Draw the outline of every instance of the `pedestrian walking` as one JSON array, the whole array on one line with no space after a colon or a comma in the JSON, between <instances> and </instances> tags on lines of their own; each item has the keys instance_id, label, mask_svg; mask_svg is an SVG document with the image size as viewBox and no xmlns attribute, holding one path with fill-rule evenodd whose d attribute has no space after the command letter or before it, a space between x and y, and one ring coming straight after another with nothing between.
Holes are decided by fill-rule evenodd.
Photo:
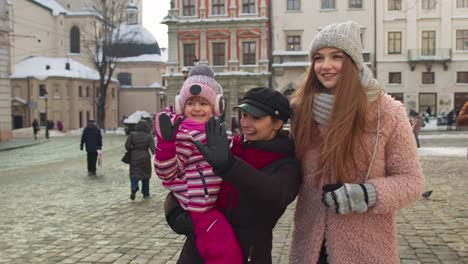
<instances>
[{"instance_id":1,"label":"pedestrian walking","mask_svg":"<svg viewBox=\"0 0 468 264\"><path fill-rule=\"evenodd\" d=\"M149 182L152 175L152 163L151 161L155 146L153 137L151 134L151 128L147 121L141 120L136 124L135 131L131 132L126 141L125 146L126 151L130 153L130 162L129 173L131 188L130 200L135 200L135 196L139 189L139 182L141 182L143 198L150 198L150 193Z\"/></svg>"},{"instance_id":2,"label":"pedestrian walking","mask_svg":"<svg viewBox=\"0 0 468 264\"><path fill-rule=\"evenodd\" d=\"M102 137L100 129L96 125L94 120L88 120L88 123L86 127L83 131L82 138L81 136L80 150L83 151L83 146L86 145L87 159L87 163L88 175L92 176L96 175L96 167L98 152L98 150L102 150Z\"/></svg>"},{"instance_id":3,"label":"pedestrian walking","mask_svg":"<svg viewBox=\"0 0 468 264\"><path fill-rule=\"evenodd\" d=\"M413 110L411 110L410 113L410 117L411 117L410 121L412 128L413 133L417 144L417 147L420 148L420 145L419 136L421 128L425 126L425 123L421 115L417 112Z\"/></svg>"},{"instance_id":4,"label":"pedestrian walking","mask_svg":"<svg viewBox=\"0 0 468 264\"><path fill-rule=\"evenodd\" d=\"M360 35L361 27L352 21L325 26L312 41L309 52L311 64L304 82L292 96L291 101L294 114L291 127L296 147L296 155L301 160L303 176L296 206L289 264L318 263L345 264L360 263L370 263L389 264L400 263L395 218L396 212L421 196L424 189L424 177L420 166L415 142L405 108L401 103L384 94L381 86L373 77L363 59Z\"/></svg>"},{"instance_id":5,"label":"pedestrian walking","mask_svg":"<svg viewBox=\"0 0 468 264\"><path fill-rule=\"evenodd\" d=\"M32 123L33 130L34 140L37 140L37 134L40 130L39 124L37 120L38 119L34 119Z\"/></svg>"}]
</instances>

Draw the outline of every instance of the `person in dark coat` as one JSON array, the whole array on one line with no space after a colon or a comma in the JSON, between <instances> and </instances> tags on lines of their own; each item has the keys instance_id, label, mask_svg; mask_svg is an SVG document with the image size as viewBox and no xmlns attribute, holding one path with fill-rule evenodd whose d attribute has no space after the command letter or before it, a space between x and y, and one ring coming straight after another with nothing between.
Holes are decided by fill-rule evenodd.
<instances>
[{"instance_id":1,"label":"person in dark coat","mask_svg":"<svg viewBox=\"0 0 468 264\"><path fill-rule=\"evenodd\" d=\"M141 119L137 124L134 132L131 132L126 141L125 146L126 151L130 151L130 166L129 173L131 185L131 192L130 199L134 201L136 192L139 190L139 181L142 181L142 193L144 198L148 198L150 196L149 189L149 182L152 172L151 154L150 156L149 151L154 154L155 143L151 133L151 128L147 121Z\"/></svg>"},{"instance_id":2,"label":"person in dark coat","mask_svg":"<svg viewBox=\"0 0 468 264\"><path fill-rule=\"evenodd\" d=\"M38 119L34 119L32 123L34 138L36 141L37 139L37 134L40 129L39 124L37 120Z\"/></svg>"},{"instance_id":3,"label":"person in dark coat","mask_svg":"<svg viewBox=\"0 0 468 264\"><path fill-rule=\"evenodd\" d=\"M282 125L290 118L290 109L288 100L281 93L269 88L252 88L244 97L240 105L235 108L241 111L241 133L233 137L231 150L229 151L225 133L207 132L207 146L196 146L213 168L215 173L223 179L223 185L217 203L217 208L223 212L231 225L242 251L243 263L255 263L268 264L272 263L272 244L273 236L272 231L278 220L283 215L288 205L296 198L301 180L299 162L295 159L294 150L294 145L287 132L283 130ZM195 246L190 218L170 192L166 199L165 206L166 219L171 228L177 233L188 235L177 264L189 263L194 264L203 263ZM226 129L219 119L212 118L206 125L207 129L221 126L223 131Z\"/></svg>"},{"instance_id":4,"label":"person in dark coat","mask_svg":"<svg viewBox=\"0 0 468 264\"><path fill-rule=\"evenodd\" d=\"M88 125L83 131L81 139L80 149L82 152L84 144L86 145L87 157L87 161L88 175L96 175L96 165L98 153L102 148L102 137L100 129L96 125L94 120L88 120Z\"/></svg>"}]
</instances>

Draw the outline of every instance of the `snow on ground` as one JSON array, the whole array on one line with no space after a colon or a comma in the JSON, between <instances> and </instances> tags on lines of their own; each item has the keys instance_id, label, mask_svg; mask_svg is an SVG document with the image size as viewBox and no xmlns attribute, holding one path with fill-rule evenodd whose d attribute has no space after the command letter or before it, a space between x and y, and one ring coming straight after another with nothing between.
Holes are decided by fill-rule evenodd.
<instances>
[{"instance_id":1,"label":"snow on ground","mask_svg":"<svg viewBox=\"0 0 468 264\"><path fill-rule=\"evenodd\" d=\"M419 156L451 156L464 157L468 157L467 153L468 149L467 147L420 147L422 148L418 148L418 152Z\"/></svg>"}]
</instances>

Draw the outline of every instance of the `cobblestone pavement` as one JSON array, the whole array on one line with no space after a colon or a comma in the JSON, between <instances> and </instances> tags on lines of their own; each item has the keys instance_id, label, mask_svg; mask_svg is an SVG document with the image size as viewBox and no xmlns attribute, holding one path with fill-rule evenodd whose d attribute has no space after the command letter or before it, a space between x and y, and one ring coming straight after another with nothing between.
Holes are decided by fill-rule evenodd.
<instances>
[{"instance_id":1,"label":"cobblestone pavement","mask_svg":"<svg viewBox=\"0 0 468 264\"><path fill-rule=\"evenodd\" d=\"M79 152L79 137L52 138L49 142L24 148L0 152L0 263L175 263L184 240L182 236L175 235L166 224L162 211L163 202L166 192L155 178L151 182L151 199L143 199L140 192L134 202L129 200L128 167L119 161L124 153L123 144L125 137L105 135L104 140L103 167L98 169L98 177L87 177L85 152ZM468 263L468 162L465 157L450 157L424 156L421 160L427 180L425 188L435 190L429 199L422 198L398 214L398 222L401 262L405 264L428 263ZM275 230L274 249L274 264L286 263L292 225L293 204L280 220ZM451 146L466 147L468 136L445 140L426 138L421 140L422 146Z\"/></svg>"}]
</instances>

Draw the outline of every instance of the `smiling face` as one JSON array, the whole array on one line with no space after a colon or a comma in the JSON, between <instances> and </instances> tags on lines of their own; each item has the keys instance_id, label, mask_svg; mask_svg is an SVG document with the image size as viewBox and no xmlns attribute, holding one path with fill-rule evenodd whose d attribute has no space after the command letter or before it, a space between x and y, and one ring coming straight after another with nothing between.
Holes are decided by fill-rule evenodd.
<instances>
[{"instance_id":1,"label":"smiling face","mask_svg":"<svg viewBox=\"0 0 468 264\"><path fill-rule=\"evenodd\" d=\"M244 136L244 140L251 141L266 140L270 140L274 138L277 134L283 123L281 120L275 119L268 115L261 117L255 117L246 112L241 111L241 119L240 123L243 136Z\"/></svg>"},{"instance_id":2,"label":"smiling face","mask_svg":"<svg viewBox=\"0 0 468 264\"><path fill-rule=\"evenodd\" d=\"M198 96L193 96L188 99L185 105L184 110L184 115L188 118L192 120L200 123L204 123L208 121L211 116L213 115L213 111L211 106L209 102L203 98Z\"/></svg>"},{"instance_id":3,"label":"smiling face","mask_svg":"<svg viewBox=\"0 0 468 264\"><path fill-rule=\"evenodd\" d=\"M322 84L326 88L333 92L335 89L338 81L341 77L341 72L346 54L342 51L338 49L334 48L321 48L314 54L313 59L314 71L318 79Z\"/></svg>"}]
</instances>

